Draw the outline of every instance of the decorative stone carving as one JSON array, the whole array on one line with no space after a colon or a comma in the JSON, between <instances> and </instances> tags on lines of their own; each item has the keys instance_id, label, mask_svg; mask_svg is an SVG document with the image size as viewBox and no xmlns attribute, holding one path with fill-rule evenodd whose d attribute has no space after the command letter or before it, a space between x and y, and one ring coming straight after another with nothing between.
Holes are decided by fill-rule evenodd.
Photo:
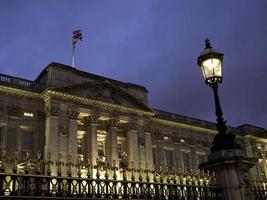
<instances>
[{"instance_id":1,"label":"decorative stone carving","mask_svg":"<svg viewBox=\"0 0 267 200\"><path fill-rule=\"evenodd\" d=\"M120 128L126 131L135 130L137 130L137 123L135 122L127 122L129 123L120 124L119 127Z\"/></svg>"},{"instance_id":2,"label":"decorative stone carving","mask_svg":"<svg viewBox=\"0 0 267 200\"><path fill-rule=\"evenodd\" d=\"M100 118L96 115L91 115L89 116L84 118L84 123L86 127L88 127L92 125L93 124L98 124L98 118Z\"/></svg>"},{"instance_id":3,"label":"decorative stone carving","mask_svg":"<svg viewBox=\"0 0 267 200\"><path fill-rule=\"evenodd\" d=\"M153 132L155 133L153 134L157 140L163 140L163 135L161 130L157 129Z\"/></svg>"},{"instance_id":4,"label":"decorative stone carving","mask_svg":"<svg viewBox=\"0 0 267 200\"><path fill-rule=\"evenodd\" d=\"M58 127L59 129L59 131L60 135L65 136L67 136L69 132L69 122L65 120L64 120L60 122Z\"/></svg>"},{"instance_id":5,"label":"decorative stone carving","mask_svg":"<svg viewBox=\"0 0 267 200\"><path fill-rule=\"evenodd\" d=\"M77 118L79 114L80 113L74 110L70 109L67 111L67 113L69 117L69 119L73 120L77 120Z\"/></svg>"},{"instance_id":6,"label":"decorative stone carving","mask_svg":"<svg viewBox=\"0 0 267 200\"><path fill-rule=\"evenodd\" d=\"M49 117L51 116L58 117L60 112L60 108L56 106L46 106L45 108L45 112L48 118Z\"/></svg>"},{"instance_id":7,"label":"decorative stone carving","mask_svg":"<svg viewBox=\"0 0 267 200\"><path fill-rule=\"evenodd\" d=\"M174 134L173 136L172 134L172 139L174 143L180 143L180 137L178 135Z\"/></svg>"},{"instance_id":8,"label":"decorative stone carving","mask_svg":"<svg viewBox=\"0 0 267 200\"><path fill-rule=\"evenodd\" d=\"M145 124L144 127L145 132L149 132L150 133L154 132L154 127L150 124Z\"/></svg>"},{"instance_id":9,"label":"decorative stone carving","mask_svg":"<svg viewBox=\"0 0 267 200\"><path fill-rule=\"evenodd\" d=\"M118 124L119 120L117 119L110 119L109 122L109 128L116 128Z\"/></svg>"}]
</instances>

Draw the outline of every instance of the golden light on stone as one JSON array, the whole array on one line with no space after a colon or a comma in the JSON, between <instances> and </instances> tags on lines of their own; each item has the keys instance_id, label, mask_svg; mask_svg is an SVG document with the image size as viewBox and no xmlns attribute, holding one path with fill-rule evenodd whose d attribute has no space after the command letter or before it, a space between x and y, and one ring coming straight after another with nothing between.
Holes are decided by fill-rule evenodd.
<instances>
[{"instance_id":1,"label":"golden light on stone","mask_svg":"<svg viewBox=\"0 0 267 200\"><path fill-rule=\"evenodd\" d=\"M34 117L34 114L29 112L24 112L24 116L27 117Z\"/></svg>"}]
</instances>

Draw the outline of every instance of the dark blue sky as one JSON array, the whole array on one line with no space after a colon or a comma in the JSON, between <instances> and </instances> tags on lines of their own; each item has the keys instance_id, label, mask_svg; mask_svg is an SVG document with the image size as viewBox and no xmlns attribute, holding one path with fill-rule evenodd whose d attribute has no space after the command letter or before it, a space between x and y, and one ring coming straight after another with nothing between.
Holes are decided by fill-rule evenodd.
<instances>
[{"instance_id":1,"label":"dark blue sky","mask_svg":"<svg viewBox=\"0 0 267 200\"><path fill-rule=\"evenodd\" d=\"M214 47L220 50L225 54L223 66L223 83L220 88L221 101L225 119L227 119L229 125L236 126L246 123L267 128L267 0L226 0L222 1L206 0L96 0L5 0L0 0L0 7L0 72L29 79L34 80L43 68L53 61L71 65L71 39L73 30L82 29L84 41L77 45L76 65L78 69L119 80L144 85L149 91L150 106L177 113L215 122L214 103L211 89L205 85L199 68L196 63L196 59L204 47L204 41L206 37L210 38Z\"/></svg>"}]
</instances>

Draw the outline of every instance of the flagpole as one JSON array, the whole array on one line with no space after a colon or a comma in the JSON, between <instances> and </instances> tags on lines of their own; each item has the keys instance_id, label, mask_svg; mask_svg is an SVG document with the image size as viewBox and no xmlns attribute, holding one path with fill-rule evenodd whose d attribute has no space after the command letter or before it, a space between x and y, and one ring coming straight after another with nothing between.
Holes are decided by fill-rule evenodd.
<instances>
[{"instance_id":1,"label":"flagpole","mask_svg":"<svg viewBox=\"0 0 267 200\"><path fill-rule=\"evenodd\" d=\"M71 45L73 46L72 51L72 67L75 68L74 63L74 59L76 58L74 58L75 44Z\"/></svg>"}]
</instances>

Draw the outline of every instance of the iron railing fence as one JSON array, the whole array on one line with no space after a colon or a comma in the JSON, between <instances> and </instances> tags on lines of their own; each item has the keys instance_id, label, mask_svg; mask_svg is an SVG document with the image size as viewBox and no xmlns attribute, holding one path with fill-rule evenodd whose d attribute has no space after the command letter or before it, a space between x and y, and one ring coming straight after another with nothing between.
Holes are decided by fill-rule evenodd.
<instances>
[{"instance_id":1,"label":"iron railing fence","mask_svg":"<svg viewBox=\"0 0 267 200\"><path fill-rule=\"evenodd\" d=\"M266 200L267 198L267 180L265 176L263 177L257 177L252 179L250 184L251 188L251 192L253 197L255 198L253 199L262 200Z\"/></svg>"},{"instance_id":2,"label":"iron railing fence","mask_svg":"<svg viewBox=\"0 0 267 200\"><path fill-rule=\"evenodd\" d=\"M12 174L0 173L0 197L7 197L11 198L23 197L32 198L41 197L45 199L50 197L57 198L62 197L60 198L80 199L84 198L99 199L164 199L177 200L181 199L186 200L221 200L219 191L215 186L201 185L193 185L195 184L188 185L173 181L168 183L164 182L135 181L129 181L125 179L121 180L104 179L96 178L94 179L90 178L47 176L40 175Z\"/></svg>"},{"instance_id":3,"label":"iron railing fence","mask_svg":"<svg viewBox=\"0 0 267 200\"><path fill-rule=\"evenodd\" d=\"M48 154L46 160L41 159L41 155L39 152L33 160L28 152L23 159L16 151L13 158L7 158L5 150L0 157L0 198L17 199L32 199L36 198L43 199L50 199L48 198L59 199L154 199L199 200L221 200L220 190L215 186L215 177L214 173L190 170L182 172L173 168L165 169L161 167L157 167L150 168L147 163L143 168L140 162L136 168L132 161L129 165L126 159L121 160L118 164L114 161L110 165L106 160L105 162L99 157L94 167L90 161L84 162L80 156L74 164L70 155L64 160L60 153L56 161L51 161L51 154Z\"/></svg>"}]
</instances>

